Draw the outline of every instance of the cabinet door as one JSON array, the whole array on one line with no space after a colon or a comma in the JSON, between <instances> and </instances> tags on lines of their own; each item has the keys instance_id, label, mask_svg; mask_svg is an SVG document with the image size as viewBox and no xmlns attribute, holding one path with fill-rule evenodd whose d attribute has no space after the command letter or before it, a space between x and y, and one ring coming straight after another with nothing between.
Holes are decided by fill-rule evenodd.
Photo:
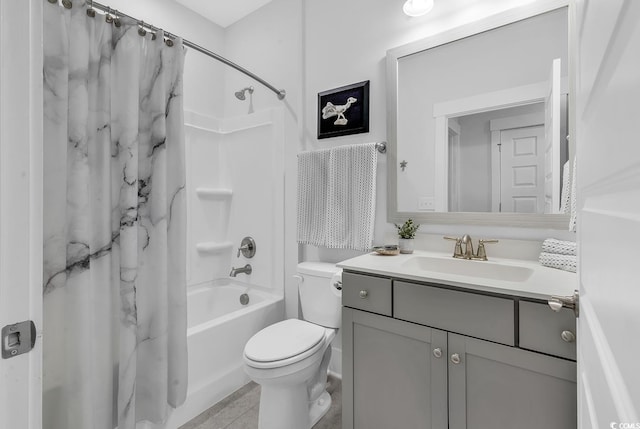
<instances>
[{"instance_id":1,"label":"cabinet door","mask_svg":"<svg viewBox=\"0 0 640 429\"><path fill-rule=\"evenodd\" d=\"M576 366L575 362L450 333L448 337L449 351L449 417L450 429L490 429L512 427L520 429L567 429L576 427Z\"/></svg>"},{"instance_id":2,"label":"cabinet door","mask_svg":"<svg viewBox=\"0 0 640 429\"><path fill-rule=\"evenodd\" d=\"M446 332L344 307L343 315L343 429L384 429L395 428L410 429L447 428L447 339Z\"/></svg>"}]
</instances>

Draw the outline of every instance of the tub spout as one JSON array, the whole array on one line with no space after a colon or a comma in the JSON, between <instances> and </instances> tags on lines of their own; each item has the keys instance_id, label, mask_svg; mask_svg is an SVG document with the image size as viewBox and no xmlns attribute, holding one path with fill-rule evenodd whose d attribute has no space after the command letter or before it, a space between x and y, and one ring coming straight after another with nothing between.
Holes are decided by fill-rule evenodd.
<instances>
[{"instance_id":1,"label":"tub spout","mask_svg":"<svg viewBox=\"0 0 640 429\"><path fill-rule=\"evenodd\" d=\"M246 264L244 267L234 268L233 266L229 275L232 277L236 277L238 273L244 273L248 275L252 274L252 268L250 264Z\"/></svg>"}]
</instances>

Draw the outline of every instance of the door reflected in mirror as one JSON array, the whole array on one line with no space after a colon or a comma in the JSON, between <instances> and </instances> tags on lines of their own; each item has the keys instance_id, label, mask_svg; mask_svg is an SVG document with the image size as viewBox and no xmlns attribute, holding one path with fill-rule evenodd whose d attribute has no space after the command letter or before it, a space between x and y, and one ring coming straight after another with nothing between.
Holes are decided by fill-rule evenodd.
<instances>
[{"instance_id":1,"label":"door reflected in mirror","mask_svg":"<svg viewBox=\"0 0 640 429\"><path fill-rule=\"evenodd\" d=\"M559 159L555 162L544 162L547 143L545 136L545 104L541 102L448 118L448 212L559 213L560 201L554 202L552 197L545 197L545 182L548 195L553 186L559 186L559 195L562 195L563 168L568 159L566 100L567 96L563 93L560 106ZM549 169L558 169L559 184L552 184L553 172Z\"/></svg>"}]
</instances>

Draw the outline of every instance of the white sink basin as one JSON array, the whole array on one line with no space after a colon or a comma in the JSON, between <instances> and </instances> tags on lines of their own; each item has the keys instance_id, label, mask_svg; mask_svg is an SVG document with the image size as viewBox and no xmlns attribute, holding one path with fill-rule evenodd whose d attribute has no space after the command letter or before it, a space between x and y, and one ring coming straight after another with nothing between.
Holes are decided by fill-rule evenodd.
<instances>
[{"instance_id":1,"label":"white sink basin","mask_svg":"<svg viewBox=\"0 0 640 429\"><path fill-rule=\"evenodd\" d=\"M445 274L456 275L504 281L517 282L525 282L533 273L532 268L514 265L507 265L486 261L462 260L462 259L430 257L428 256L415 256L401 264L404 268Z\"/></svg>"}]
</instances>

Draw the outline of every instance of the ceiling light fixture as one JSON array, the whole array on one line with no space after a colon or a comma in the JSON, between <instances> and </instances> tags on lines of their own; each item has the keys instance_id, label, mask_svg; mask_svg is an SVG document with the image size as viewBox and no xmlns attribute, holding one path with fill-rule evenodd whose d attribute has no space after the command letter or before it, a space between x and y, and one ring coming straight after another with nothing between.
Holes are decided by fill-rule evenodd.
<instances>
[{"instance_id":1,"label":"ceiling light fixture","mask_svg":"<svg viewBox=\"0 0 640 429\"><path fill-rule=\"evenodd\" d=\"M416 17L424 15L428 13L433 8L434 4L434 0L406 0L403 7L403 10L405 14L412 17Z\"/></svg>"}]
</instances>

